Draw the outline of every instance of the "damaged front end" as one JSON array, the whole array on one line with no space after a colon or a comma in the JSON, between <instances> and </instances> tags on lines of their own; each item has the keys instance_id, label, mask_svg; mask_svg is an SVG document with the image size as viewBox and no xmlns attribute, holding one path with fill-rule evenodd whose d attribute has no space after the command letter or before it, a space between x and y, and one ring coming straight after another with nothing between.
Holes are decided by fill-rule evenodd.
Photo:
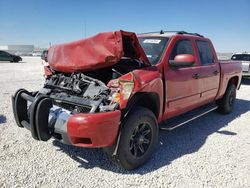
<instances>
[{"instance_id":1,"label":"damaged front end","mask_svg":"<svg viewBox=\"0 0 250 188\"><path fill-rule=\"evenodd\" d=\"M54 100L54 104L58 106L62 107L72 112L72 114L81 113L91 113L107 111L111 111L116 110L119 104L113 101L110 97L114 91L107 87L102 81L92 78L81 73L73 73L69 75L64 74L60 73L61 74L56 74L49 77L46 81L44 88L39 91L38 94L42 94L47 95Z\"/></svg>"},{"instance_id":2,"label":"damaged front end","mask_svg":"<svg viewBox=\"0 0 250 188\"><path fill-rule=\"evenodd\" d=\"M148 66L145 54L140 50L140 46L134 34L120 31L120 33L112 33L97 35L97 38L93 37L76 44L74 43L52 47L49 51L48 58L50 66L45 67L46 80L43 88L36 92L29 92L23 89L18 90L12 98L13 110L16 122L19 127L24 127L30 130L33 138L37 140L46 141L53 137L64 143L84 147L104 147L113 145L116 141L118 133L121 117L121 111L125 106L134 89L134 80L132 71L138 69ZM89 59L88 63L81 62L81 58L85 58L84 54L90 58L89 51L93 50L93 41L97 46L100 41L102 44L102 51L98 54L103 54L97 58L95 53L92 54L92 59ZM113 54L116 58L111 58L114 62L110 63L110 52L108 49L120 49L119 55ZM109 46L105 51L105 39L107 39ZM85 49L89 47L89 50L85 50L82 54L78 49ZM69 60L71 60L76 63L71 65ZM64 50L63 59L60 53ZM110 42L111 39L116 41L114 43ZM103 36L103 40L100 40L100 36ZM78 52L79 56L75 57ZM97 66L95 69L95 62ZM109 37L114 35L115 37Z\"/></svg>"},{"instance_id":3,"label":"damaged front end","mask_svg":"<svg viewBox=\"0 0 250 188\"><path fill-rule=\"evenodd\" d=\"M88 147L112 145L114 143L118 129L120 120L119 99L114 98L119 94L119 88L109 88L101 81L87 76L82 73L74 73L70 74L58 73L47 77L44 87L37 92L29 92L23 89L18 90L12 99L13 101L13 110L16 121L19 127L24 127L30 130L33 138L37 140L46 141L52 137L52 136L64 143Z\"/></svg>"}]
</instances>

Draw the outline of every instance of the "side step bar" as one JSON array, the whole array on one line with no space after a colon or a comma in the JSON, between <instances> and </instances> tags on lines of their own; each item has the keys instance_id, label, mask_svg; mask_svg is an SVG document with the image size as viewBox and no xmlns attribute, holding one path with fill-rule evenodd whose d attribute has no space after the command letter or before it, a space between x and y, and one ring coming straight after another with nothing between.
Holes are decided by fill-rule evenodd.
<instances>
[{"instance_id":1,"label":"side step bar","mask_svg":"<svg viewBox=\"0 0 250 188\"><path fill-rule=\"evenodd\" d=\"M160 124L160 130L172 131L173 130L196 119L205 115L217 109L219 107L214 104L209 104L198 108L184 114L173 118L171 118L167 120Z\"/></svg>"}]
</instances>

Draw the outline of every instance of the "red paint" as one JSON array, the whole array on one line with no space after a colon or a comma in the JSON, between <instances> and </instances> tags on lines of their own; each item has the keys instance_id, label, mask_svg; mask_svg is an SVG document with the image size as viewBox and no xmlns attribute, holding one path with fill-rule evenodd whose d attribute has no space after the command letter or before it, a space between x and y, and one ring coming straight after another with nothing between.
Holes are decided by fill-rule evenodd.
<instances>
[{"instance_id":1,"label":"red paint","mask_svg":"<svg viewBox=\"0 0 250 188\"><path fill-rule=\"evenodd\" d=\"M162 75L158 70L156 67L149 67L147 68L133 71L135 78L135 86L132 94L131 97L137 93L142 92L148 92L157 94L159 98L160 106L160 113L158 118L158 122L160 122L162 113L164 100L163 96L163 92L164 86L162 79Z\"/></svg>"},{"instance_id":2,"label":"red paint","mask_svg":"<svg viewBox=\"0 0 250 188\"><path fill-rule=\"evenodd\" d=\"M124 100L121 85L117 84L119 81L111 80L108 87L120 87L120 110L125 109L129 100L136 94L142 92L148 92L156 94L160 101L158 122L178 115L198 107L222 97L230 80L234 79L238 79L236 84L238 89L241 81L241 65L234 62L229 62L219 63L213 46L210 40L202 37L178 34L171 37L160 61L156 66L151 66L134 71L124 75L119 78L120 81L129 81L134 83L133 91L128 99ZM118 32L102 33L91 38L63 45L54 46L50 50L49 56L50 66L54 69L64 72L83 71L100 68L113 65L124 55L128 57L133 57L141 60L148 65L148 61L134 33L120 31ZM85 147L103 147L115 144L120 123L121 112L117 110L113 112L109 112L90 114L79 114L71 116L68 122L68 135L73 145ZM194 66L177 69L171 69L169 66L169 58L175 43L182 39L187 39L191 41L194 52L193 56L191 55L179 55L175 60L180 62L184 60L194 62ZM199 54L195 40L200 40L207 41L210 45L214 58L214 63L210 65L202 66L200 62ZM128 44L136 49L134 54L128 53L122 44L125 36L135 42ZM193 74L199 74L199 78L195 79ZM218 70L218 74L213 73ZM89 49L84 51L83 49Z\"/></svg>"},{"instance_id":3,"label":"red paint","mask_svg":"<svg viewBox=\"0 0 250 188\"><path fill-rule=\"evenodd\" d=\"M49 66L44 66L44 72L45 76L50 76L54 73L53 72L50 68Z\"/></svg>"},{"instance_id":4,"label":"red paint","mask_svg":"<svg viewBox=\"0 0 250 188\"><path fill-rule=\"evenodd\" d=\"M164 79L166 84L164 87L164 91L166 94L165 102L160 104L165 106L162 117L157 118L160 121L165 120L172 117L176 116L213 101L222 97L225 92L229 80L234 77L238 78L237 88L239 87L241 78L241 67L238 63L230 61L226 63L220 64L218 60L213 46L210 40L206 38L196 36L188 35L180 35L173 35L169 40L168 45L159 64L157 66L158 70L165 75ZM179 68L181 69L174 70L170 68L168 63L170 55L175 44L182 39L187 39L191 41L194 52L195 63L193 67ZM210 45L214 58L214 64L205 66L202 66L200 62L198 51L196 43L196 40L200 40L207 41ZM200 77L199 79L194 79L192 76L199 73ZM220 72L216 75L212 74L216 70Z\"/></svg>"},{"instance_id":5,"label":"red paint","mask_svg":"<svg viewBox=\"0 0 250 188\"><path fill-rule=\"evenodd\" d=\"M195 60L194 56L189 54L179 54L181 55L177 55L174 59L175 62L194 62Z\"/></svg>"},{"instance_id":6,"label":"red paint","mask_svg":"<svg viewBox=\"0 0 250 188\"><path fill-rule=\"evenodd\" d=\"M57 71L70 73L69 72L91 71L90 70L102 68L114 65L123 57L127 57L140 60L149 66L150 64L144 52L139 43L135 33L128 32L122 31L116 31L114 32L101 33L89 38L73 42L53 46L49 49L48 56L48 62L51 68Z\"/></svg>"},{"instance_id":7,"label":"red paint","mask_svg":"<svg viewBox=\"0 0 250 188\"><path fill-rule=\"evenodd\" d=\"M84 147L104 147L113 145L115 143L117 136L120 123L120 119L121 113L119 110L115 110L117 111L100 113L90 114L80 114L72 115L69 119L67 125L67 130L68 136L72 144L72 145ZM91 141L91 143L84 143L84 141L88 139L92 140Z\"/></svg>"}]
</instances>

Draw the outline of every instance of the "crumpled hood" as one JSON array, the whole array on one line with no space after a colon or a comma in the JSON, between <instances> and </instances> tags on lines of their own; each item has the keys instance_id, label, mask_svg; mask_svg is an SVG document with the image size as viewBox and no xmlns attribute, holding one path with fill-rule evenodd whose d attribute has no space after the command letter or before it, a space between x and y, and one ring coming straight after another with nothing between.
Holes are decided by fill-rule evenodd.
<instances>
[{"instance_id":1,"label":"crumpled hood","mask_svg":"<svg viewBox=\"0 0 250 188\"><path fill-rule=\"evenodd\" d=\"M51 68L57 71L70 73L73 72L88 71L92 70L111 66L117 63L122 57L126 57L139 60L145 64L150 66L150 63L140 45L135 33L123 31L119 31L100 33L92 37L73 42L63 44L55 45L50 48L48 52L48 62Z\"/></svg>"}]
</instances>

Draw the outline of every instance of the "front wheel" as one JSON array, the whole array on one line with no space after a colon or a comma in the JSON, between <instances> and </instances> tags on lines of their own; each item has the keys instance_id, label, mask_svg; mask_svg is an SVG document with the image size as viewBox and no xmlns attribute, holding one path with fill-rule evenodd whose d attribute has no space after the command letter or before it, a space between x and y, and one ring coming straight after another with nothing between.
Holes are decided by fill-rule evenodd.
<instances>
[{"instance_id":1,"label":"front wheel","mask_svg":"<svg viewBox=\"0 0 250 188\"><path fill-rule=\"evenodd\" d=\"M121 133L117 154L112 160L117 164L123 168L130 170L134 169L145 163L151 156L158 142L158 137L159 131L156 118L152 112L146 108L139 107L132 111L131 111L127 118L122 126ZM110 147L103 150L111 157L114 147Z\"/></svg>"},{"instance_id":2,"label":"front wheel","mask_svg":"<svg viewBox=\"0 0 250 188\"><path fill-rule=\"evenodd\" d=\"M13 60L13 61L10 62L15 62L15 63L19 62L19 60L16 56Z\"/></svg>"},{"instance_id":3,"label":"front wheel","mask_svg":"<svg viewBox=\"0 0 250 188\"><path fill-rule=\"evenodd\" d=\"M223 114L228 114L232 112L234 105L236 97L236 88L234 84L230 84L227 88L225 93L223 97L223 98L218 101L217 100L218 107L218 111Z\"/></svg>"}]
</instances>

